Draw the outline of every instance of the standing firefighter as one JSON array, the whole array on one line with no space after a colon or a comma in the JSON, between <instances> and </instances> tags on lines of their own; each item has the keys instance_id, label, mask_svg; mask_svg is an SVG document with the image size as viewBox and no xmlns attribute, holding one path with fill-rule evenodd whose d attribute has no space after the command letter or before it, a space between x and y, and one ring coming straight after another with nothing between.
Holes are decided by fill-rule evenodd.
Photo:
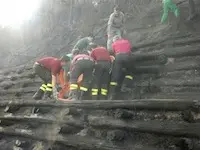
<instances>
[{"instance_id":1,"label":"standing firefighter","mask_svg":"<svg viewBox=\"0 0 200 150\"><path fill-rule=\"evenodd\" d=\"M92 45L93 37L91 36L87 36L89 37L85 37L81 39L77 42L72 50L72 53L75 53L73 52L79 50L77 51L81 52L85 50L87 50L88 47L91 43Z\"/></svg>"},{"instance_id":2,"label":"standing firefighter","mask_svg":"<svg viewBox=\"0 0 200 150\"><path fill-rule=\"evenodd\" d=\"M114 8L114 12L110 15L108 23L107 32L108 37L107 44L107 49L108 49L111 54L112 52L112 41L114 36L119 35L117 36L122 36L123 28L125 20L124 14L123 14L120 10L118 6Z\"/></svg>"},{"instance_id":3,"label":"standing firefighter","mask_svg":"<svg viewBox=\"0 0 200 150\"><path fill-rule=\"evenodd\" d=\"M89 55L87 51L82 51L84 52L77 52L77 55L75 52L74 55L75 55L72 61L70 69L70 93L69 95L72 100L79 100L77 99L83 100L84 98L84 97L89 90L90 84L91 83L94 66L95 65L94 61ZM83 74L83 78L81 83L80 84L80 89L79 87L77 81L78 83L78 79L81 74ZM80 97L79 99L79 95L80 93Z\"/></svg>"},{"instance_id":4,"label":"standing firefighter","mask_svg":"<svg viewBox=\"0 0 200 150\"><path fill-rule=\"evenodd\" d=\"M132 65L130 64L131 50L131 45L129 41L121 38L119 36L115 36L113 39L113 43L112 46L115 56L115 60L114 65L112 71L110 86L109 93L110 91L110 99L114 99L116 98L117 90L119 89L120 85L119 86L120 79L123 74L122 70L125 69L127 74L125 76L124 83L128 86L133 79L133 76L130 74Z\"/></svg>"},{"instance_id":5,"label":"standing firefighter","mask_svg":"<svg viewBox=\"0 0 200 150\"><path fill-rule=\"evenodd\" d=\"M51 97L53 89L55 94L57 91L55 87L56 83L56 77L59 73L62 68L62 64L63 65L70 60L66 57L65 56L60 59L59 59L52 57L46 57L39 60L35 62L33 68L35 72L43 81L44 82L38 91L34 94L33 98L37 100L42 98L45 92L45 98L50 97Z\"/></svg>"},{"instance_id":6,"label":"standing firefighter","mask_svg":"<svg viewBox=\"0 0 200 150\"><path fill-rule=\"evenodd\" d=\"M178 8L177 8L176 4L171 1L173 0L162 0L163 6L163 14L161 19L161 23L165 23L168 17L168 15L169 11L173 12L176 17L179 17L180 13Z\"/></svg>"},{"instance_id":7,"label":"standing firefighter","mask_svg":"<svg viewBox=\"0 0 200 150\"><path fill-rule=\"evenodd\" d=\"M106 48L102 47L97 47L97 45L93 45L92 50L90 55L95 61L95 69L93 83L92 90L91 88L92 99L95 100L99 99L104 100L107 98L108 91L108 87L110 76L109 71L110 73L111 65L111 60L110 55ZM100 95L99 97L97 96Z\"/></svg>"}]
</instances>

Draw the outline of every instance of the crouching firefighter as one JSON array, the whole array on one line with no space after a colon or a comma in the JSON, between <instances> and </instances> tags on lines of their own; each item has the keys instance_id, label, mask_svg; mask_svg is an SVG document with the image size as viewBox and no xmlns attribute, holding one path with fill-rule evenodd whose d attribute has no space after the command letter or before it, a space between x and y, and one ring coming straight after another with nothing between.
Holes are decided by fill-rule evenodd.
<instances>
[{"instance_id":1,"label":"crouching firefighter","mask_svg":"<svg viewBox=\"0 0 200 150\"><path fill-rule=\"evenodd\" d=\"M33 99L38 100L38 99L42 99L45 94L45 98L50 98L52 94L52 92L53 90L56 95L57 93L57 89L55 88L56 84L56 78L62 68L63 65L65 65L65 63L69 61L68 57L64 56L62 58L58 59L59 58L50 57L46 57L39 60L35 62L33 68L35 72L43 81L43 83L37 92L34 94Z\"/></svg>"},{"instance_id":2,"label":"crouching firefighter","mask_svg":"<svg viewBox=\"0 0 200 150\"><path fill-rule=\"evenodd\" d=\"M118 91L119 93L118 89L119 91L121 87L121 85L120 81L122 76L123 76L124 82L126 86L129 86L131 82L132 84L133 77L131 73L130 75L132 65L130 64L131 52L131 43L127 40L123 39L119 36L115 36L113 39L113 45L112 43L113 52L115 56L115 61L112 69L110 86L109 90L110 96L109 94L109 99L114 100L112 99L116 99L116 95ZM127 74L123 74L123 70L124 68L126 73ZM124 75L125 75L125 79L124 76Z\"/></svg>"},{"instance_id":3,"label":"crouching firefighter","mask_svg":"<svg viewBox=\"0 0 200 150\"><path fill-rule=\"evenodd\" d=\"M103 47L98 46L94 44L92 47L92 51L91 51L90 55L95 61L95 68L94 75L91 92L92 98L94 100L100 99L101 100L106 100L107 98L110 75L109 73L111 68L111 60L110 55L107 49Z\"/></svg>"},{"instance_id":4,"label":"crouching firefighter","mask_svg":"<svg viewBox=\"0 0 200 150\"><path fill-rule=\"evenodd\" d=\"M89 89L93 74L94 64L95 66L94 60L90 57L88 52L87 51L79 52L74 51L73 53L74 57L71 63L70 70L70 91L69 96L71 100L81 100L85 99L87 92L88 94ZM79 87L77 82L79 77L82 73L83 74L83 78L81 84L80 82L80 87Z\"/></svg>"}]
</instances>

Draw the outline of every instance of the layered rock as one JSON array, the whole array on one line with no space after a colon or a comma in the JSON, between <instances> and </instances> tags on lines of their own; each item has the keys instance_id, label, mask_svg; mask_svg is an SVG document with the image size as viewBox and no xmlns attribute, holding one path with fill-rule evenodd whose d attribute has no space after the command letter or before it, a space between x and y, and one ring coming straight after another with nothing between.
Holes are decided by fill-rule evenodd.
<instances>
[{"instance_id":1,"label":"layered rock","mask_svg":"<svg viewBox=\"0 0 200 150\"><path fill-rule=\"evenodd\" d=\"M0 104L0 120L1 146L4 147L27 149L42 147L44 149L79 149L120 150L130 150L134 149L143 150L151 150L164 149L169 150L196 149L200 148L198 142L200 137L199 128L199 103L198 99L199 95L199 54L199 35L194 35L173 36L169 39L163 37L163 41L158 41L136 45L133 49L132 62L129 64L133 66L134 79L132 84L133 88L129 93L122 92L119 95L122 100L111 101L107 100L102 101L62 102L51 100L33 101L31 97L40 85L40 79L32 73L31 67L20 67L1 71L0 90L1 99Z\"/></svg>"}]
</instances>

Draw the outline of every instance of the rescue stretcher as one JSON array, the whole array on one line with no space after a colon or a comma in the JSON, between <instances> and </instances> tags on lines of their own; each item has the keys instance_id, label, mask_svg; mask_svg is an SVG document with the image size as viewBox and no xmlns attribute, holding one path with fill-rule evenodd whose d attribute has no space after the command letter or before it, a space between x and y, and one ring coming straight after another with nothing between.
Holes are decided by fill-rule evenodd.
<instances>
[{"instance_id":1,"label":"rescue stretcher","mask_svg":"<svg viewBox=\"0 0 200 150\"><path fill-rule=\"evenodd\" d=\"M57 79L57 84L61 87L63 88L58 92L58 100L63 101L72 101L68 98L65 98L65 95L68 95L70 90L70 84L69 80L65 85L64 82L64 70L61 69L60 73L59 74L58 81ZM78 87L79 87L81 82L83 78L83 74L81 74L78 79L77 84L78 82Z\"/></svg>"}]
</instances>

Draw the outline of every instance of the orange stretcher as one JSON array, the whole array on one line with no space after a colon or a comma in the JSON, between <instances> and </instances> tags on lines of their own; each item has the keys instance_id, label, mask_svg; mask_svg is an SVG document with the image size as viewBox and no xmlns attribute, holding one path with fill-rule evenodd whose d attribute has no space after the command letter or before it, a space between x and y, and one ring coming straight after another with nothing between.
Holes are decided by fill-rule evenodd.
<instances>
[{"instance_id":1,"label":"orange stretcher","mask_svg":"<svg viewBox=\"0 0 200 150\"><path fill-rule=\"evenodd\" d=\"M58 84L63 88L59 91L58 96L58 100L66 101L70 101L71 100L67 98L66 100L64 97L64 95L68 94L70 90L70 85L69 80L64 86L64 71L62 68L59 74L58 81L57 79L57 84ZM78 82L78 86L80 86L80 84L83 78L83 74L81 74L78 79L77 84Z\"/></svg>"}]
</instances>

